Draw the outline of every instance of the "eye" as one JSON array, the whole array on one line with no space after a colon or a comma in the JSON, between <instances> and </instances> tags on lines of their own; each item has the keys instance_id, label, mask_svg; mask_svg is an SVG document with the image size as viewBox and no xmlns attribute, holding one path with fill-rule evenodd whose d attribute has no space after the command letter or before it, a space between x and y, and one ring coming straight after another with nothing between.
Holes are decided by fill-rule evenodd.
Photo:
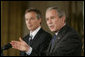
<instances>
[{"instance_id":1,"label":"eye","mask_svg":"<svg viewBox=\"0 0 85 57\"><path fill-rule=\"evenodd\" d=\"M48 19L50 18L46 18L46 21L50 20Z\"/></svg>"},{"instance_id":2,"label":"eye","mask_svg":"<svg viewBox=\"0 0 85 57\"><path fill-rule=\"evenodd\" d=\"M29 19L24 19L27 21Z\"/></svg>"},{"instance_id":3,"label":"eye","mask_svg":"<svg viewBox=\"0 0 85 57\"><path fill-rule=\"evenodd\" d=\"M36 19L32 17L29 19L33 20Z\"/></svg>"},{"instance_id":4,"label":"eye","mask_svg":"<svg viewBox=\"0 0 85 57\"><path fill-rule=\"evenodd\" d=\"M52 15L51 19L55 19L54 15L53 17Z\"/></svg>"}]
</instances>

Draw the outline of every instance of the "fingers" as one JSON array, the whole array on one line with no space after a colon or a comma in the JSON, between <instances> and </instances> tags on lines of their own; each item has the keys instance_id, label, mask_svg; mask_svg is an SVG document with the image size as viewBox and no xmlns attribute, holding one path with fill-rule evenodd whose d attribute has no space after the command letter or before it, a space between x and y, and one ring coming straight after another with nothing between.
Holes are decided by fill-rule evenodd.
<instances>
[{"instance_id":1,"label":"fingers","mask_svg":"<svg viewBox=\"0 0 85 57\"><path fill-rule=\"evenodd\" d=\"M21 41L11 41L10 43L12 46L12 48L17 49L21 51L26 51L27 49L28 48L29 48L28 44L24 41L20 38L22 37L19 37L19 40Z\"/></svg>"},{"instance_id":2,"label":"fingers","mask_svg":"<svg viewBox=\"0 0 85 57\"><path fill-rule=\"evenodd\" d=\"M21 37L20 36L19 39L22 43L23 41Z\"/></svg>"},{"instance_id":3,"label":"fingers","mask_svg":"<svg viewBox=\"0 0 85 57\"><path fill-rule=\"evenodd\" d=\"M12 48L18 49L20 45L20 42L18 41L11 41L11 43L10 43L12 46Z\"/></svg>"}]
</instances>

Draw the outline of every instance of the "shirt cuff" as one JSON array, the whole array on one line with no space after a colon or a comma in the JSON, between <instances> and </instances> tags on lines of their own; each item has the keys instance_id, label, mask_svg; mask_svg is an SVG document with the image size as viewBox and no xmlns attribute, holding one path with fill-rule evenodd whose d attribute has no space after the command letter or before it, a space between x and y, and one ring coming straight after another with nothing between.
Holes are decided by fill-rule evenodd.
<instances>
[{"instance_id":1,"label":"shirt cuff","mask_svg":"<svg viewBox=\"0 0 85 57\"><path fill-rule=\"evenodd\" d=\"M32 53L32 48L30 47L28 51L25 53L29 55Z\"/></svg>"}]
</instances>

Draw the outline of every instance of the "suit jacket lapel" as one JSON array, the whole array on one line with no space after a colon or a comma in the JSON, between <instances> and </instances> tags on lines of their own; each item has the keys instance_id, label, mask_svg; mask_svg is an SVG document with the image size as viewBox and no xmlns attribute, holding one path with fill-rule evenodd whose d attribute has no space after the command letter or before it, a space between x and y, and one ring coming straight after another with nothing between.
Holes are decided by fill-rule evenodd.
<instances>
[{"instance_id":1,"label":"suit jacket lapel","mask_svg":"<svg viewBox=\"0 0 85 57\"><path fill-rule=\"evenodd\" d=\"M57 36L56 37L54 45L52 48L51 52L56 51L54 50L58 47L59 43L59 41L60 43L62 39L63 40L64 35L66 31L64 30L67 30L67 25L65 25L59 32Z\"/></svg>"},{"instance_id":2,"label":"suit jacket lapel","mask_svg":"<svg viewBox=\"0 0 85 57\"><path fill-rule=\"evenodd\" d=\"M42 32L42 30L43 32L42 27L35 36L33 40L32 41L31 47L32 45L32 47L36 47L38 45L39 41L38 41L40 37L40 35ZM36 42L36 46L35 44ZM37 44L37 42L38 42L38 43Z\"/></svg>"},{"instance_id":3,"label":"suit jacket lapel","mask_svg":"<svg viewBox=\"0 0 85 57\"><path fill-rule=\"evenodd\" d=\"M22 39L29 45L30 45L29 42L29 36L30 38L29 33L25 39Z\"/></svg>"}]
</instances>

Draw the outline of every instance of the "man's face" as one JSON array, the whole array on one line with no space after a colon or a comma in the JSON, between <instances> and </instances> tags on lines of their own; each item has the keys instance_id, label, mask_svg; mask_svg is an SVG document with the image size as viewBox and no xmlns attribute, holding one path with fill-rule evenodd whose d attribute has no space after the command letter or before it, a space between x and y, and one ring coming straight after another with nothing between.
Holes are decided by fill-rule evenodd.
<instances>
[{"instance_id":1,"label":"man's face","mask_svg":"<svg viewBox=\"0 0 85 57\"><path fill-rule=\"evenodd\" d=\"M57 32L59 30L61 30L59 29L63 26L61 25L64 25L65 17L63 18L62 16L60 19L56 10L48 10L46 13L46 21L49 28L52 32Z\"/></svg>"},{"instance_id":2,"label":"man's face","mask_svg":"<svg viewBox=\"0 0 85 57\"><path fill-rule=\"evenodd\" d=\"M37 19L37 16L35 12L29 12L25 14L25 19L27 27L30 31L33 31L39 27L41 22L41 19Z\"/></svg>"}]
</instances>

